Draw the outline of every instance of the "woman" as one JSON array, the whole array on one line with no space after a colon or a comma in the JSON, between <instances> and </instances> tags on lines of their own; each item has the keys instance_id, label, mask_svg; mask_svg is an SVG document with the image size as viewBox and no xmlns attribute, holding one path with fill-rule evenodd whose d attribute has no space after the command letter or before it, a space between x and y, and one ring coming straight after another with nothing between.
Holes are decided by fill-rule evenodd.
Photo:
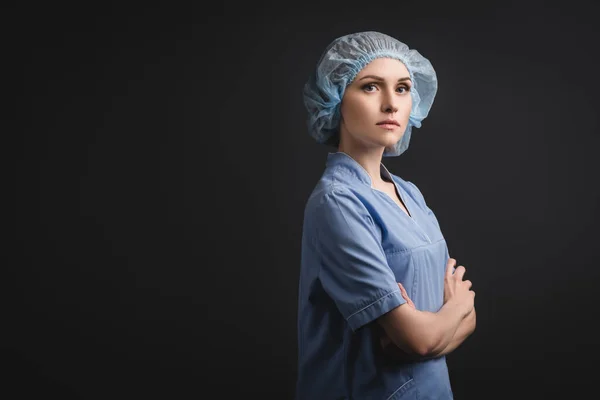
<instances>
[{"instance_id":1,"label":"woman","mask_svg":"<svg viewBox=\"0 0 600 400\"><path fill-rule=\"evenodd\" d=\"M463 280L465 268L449 257L447 246L434 213L428 208L422 194L414 184L390 173L381 161L383 156L398 156L408 148L412 126L419 127L431 108L437 89L437 77L429 61L394 38L378 32L361 32L337 38L325 50L304 90L309 132L318 142L336 146L337 152L328 154L325 170L306 204L303 227L298 317L298 373L296 399L453 399L445 356L463 342L475 329L474 293L469 280Z\"/></svg>"}]
</instances>

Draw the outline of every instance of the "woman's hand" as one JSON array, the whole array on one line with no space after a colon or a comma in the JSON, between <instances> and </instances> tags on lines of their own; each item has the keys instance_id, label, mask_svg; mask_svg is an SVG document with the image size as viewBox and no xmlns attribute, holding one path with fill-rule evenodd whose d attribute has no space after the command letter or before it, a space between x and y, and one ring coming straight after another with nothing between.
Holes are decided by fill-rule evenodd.
<instances>
[{"instance_id":1,"label":"woman's hand","mask_svg":"<svg viewBox=\"0 0 600 400\"><path fill-rule=\"evenodd\" d=\"M399 281L398 283L397 283L401 292L402 297L406 300L407 304L413 308L416 308L414 304L410 298L409 297L405 289Z\"/></svg>"},{"instance_id":2,"label":"woman's hand","mask_svg":"<svg viewBox=\"0 0 600 400\"><path fill-rule=\"evenodd\" d=\"M463 310L463 317L469 314L473 310L475 293L471 290L472 284L470 280L462 280L466 271L464 266L460 265L453 271L456 260L452 258L449 258L447 265L444 281L444 305L449 301L453 302Z\"/></svg>"},{"instance_id":3,"label":"woman's hand","mask_svg":"<svg viewBox=\"0 0 600 400\"><path fill-rule=\"evenodd\" d=\"M463 318L451 340L442 351L435 353L435 357L448 354L453 351L472 333L475 328L475 319L474 298L475 294L471 289L472 283L468 280L463 280L465 269L462 265L454 269L456 263L455 259L450 258L447 263L444 281L444 307L448 307L446 303L451 302L450 307L463 314ZM408 354L395 345L384 331L380 338L380 342L382 349L384 355L392 360L401 361L412 360L414 357ZM407 306L416 309L416 308L402 284L397 282L402 297L405 299Z\"/></svg>"}]
</instances>

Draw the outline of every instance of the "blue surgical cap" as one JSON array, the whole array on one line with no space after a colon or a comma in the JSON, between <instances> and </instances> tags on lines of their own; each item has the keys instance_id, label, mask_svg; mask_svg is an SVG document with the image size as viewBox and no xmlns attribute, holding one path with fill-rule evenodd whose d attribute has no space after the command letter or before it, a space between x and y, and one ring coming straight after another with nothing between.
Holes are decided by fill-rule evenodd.
<instances>
[{"instance_id":1,"label":"blue surgical cap","mask_svg":"<svg viewBox=\"0 0 600 400\"><path fill-rule=\"evenodd\" d=\"M403 153L408 147L413 126L420 128L421 122L428 114L437 91L437 76L430 62L417 51L394 38L380 32L368 31L342 36L331 42L322 55L315 70L304 87L303 92L305 106L308 112L308 132L318 143L335 144L339 141L340 105L346 88L366 65L377 58L392 58L401 61L409 72L412 83L412 107L408 124L402 138L393 148L384 150L383 156L397 156Z\"/></svg>"}]
</instances>

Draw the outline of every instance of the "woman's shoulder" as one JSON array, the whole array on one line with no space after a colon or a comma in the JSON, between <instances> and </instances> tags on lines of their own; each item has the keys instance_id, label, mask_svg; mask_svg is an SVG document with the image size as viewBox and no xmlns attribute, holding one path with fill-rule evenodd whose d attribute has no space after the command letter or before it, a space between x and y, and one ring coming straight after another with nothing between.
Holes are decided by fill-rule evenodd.
<instances>
[{"instance_id":1,"label":"woman's shoulder","mask_svg":"<svg viewBox=\"0 0 600 400\"><path fill-rule=\"evenodd\" d=\"M347 215L364 215L369 214L368 210L372 201L368 185L360 184L343 180L329 179L325 178L319 180L308 199L304 210L305 216L311 219L324 220L326 216L333 214L340 213Z\"/></svg>"},{"instance_id":2,"label":"woman's shoulder","mask_svg":"<svg viewBox=\"0 0 600 400\"><path fill-rule=\"evenodd\" d=\"M354 186L354 185L344 182L328 180L320 180L313 190L307 202L307 207L318 208L329 207L340 201L347 201L351 199L360 197L356 193L360 188Z\"/></svg>"},{"instance_id":3,"label":"woman's shoulder","mask_svg":"<svg viewBox=\"0 0 600 400\"><path fill-rule=\"evenodd\" d=\"M372 225L373 221L370 211L371 207L368 197L360 186L339 182L328 182L319 185L315 188L308 200L304 212L304 230L310 235L314 234L314 238L318 238L324 235L336 237L344 237L359 226Z\"/></svg>"}]
</instances>

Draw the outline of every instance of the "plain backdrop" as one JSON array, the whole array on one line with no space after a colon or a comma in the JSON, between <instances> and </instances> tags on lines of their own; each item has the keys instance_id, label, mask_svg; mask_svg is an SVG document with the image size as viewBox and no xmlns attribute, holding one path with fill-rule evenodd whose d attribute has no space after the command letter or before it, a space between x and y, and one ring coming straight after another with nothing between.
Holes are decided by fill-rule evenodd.
<instances>
[{"instance_id":1,"label":"plain backdrop","mask_svg":"<svg viewBox=\"0 0 600 400\"><path fill-rule=\"evenodd\" d=\"M371 29L393 35L430 60L437 73L440 89L423 127L414 129L409 149L399 157L383 159L390 172L416 184L438 219L452 256L464 266L476 292L477 331L447 359L456 399L547 399L580 398L585 391L597 392L599 247L600 195L597 154L600 144L597 49L600 37L592 6L570 2L558 8L543 2L465 3L363 3L339 4L263 6L256 4L181 7L73 6L23 6L3 15L10 31L4 63L15 70L4 77L17 85L15 129L5 131L16 189L8 214L15 222L5 253L3 312L0 397L7 399L293 399L297 367L296 324L298 279L304 204L324 169L327 153L336 150L316 143L307 134L301 88L324 49L337 36Z\"/></svg>"}]
</instances>

